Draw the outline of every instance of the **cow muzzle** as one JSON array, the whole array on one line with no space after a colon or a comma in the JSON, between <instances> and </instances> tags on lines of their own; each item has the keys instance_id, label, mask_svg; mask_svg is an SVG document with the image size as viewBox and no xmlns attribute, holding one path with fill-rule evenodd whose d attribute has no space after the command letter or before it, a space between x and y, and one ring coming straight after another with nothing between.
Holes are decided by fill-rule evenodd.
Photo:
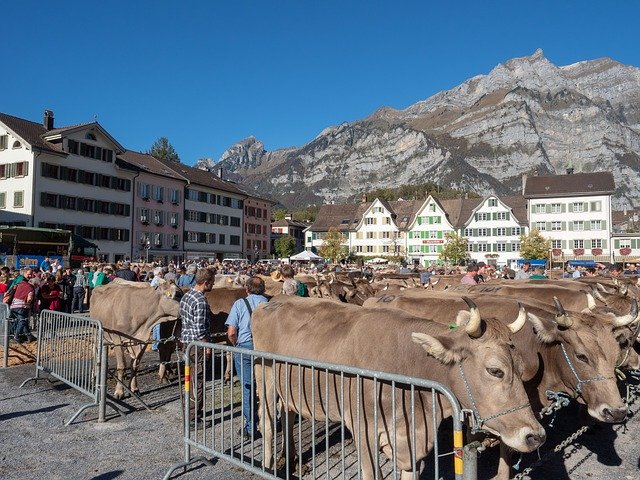
<instances>
[{"instance_id":1,"label":"cow muzzle","mask_svg":"<svg viewBox=\"0 0 640 480\"><path fill-rule=\"evenodd\" d=\"M512 436L501 435L501 440L508 446L518 451L526 453L540 448L546 439L546 433L543 427L536 428L524 427L521 428Z\"/></svg>"},{"instance_id":2,"label":"cow muzzle","mask_svg":"<svg viewBox=\"0 0 640 480\"><path fill-rule=\"evenodd\" d=\"M627 409L623 407L624 408L618 408L612 407L608 405L604 405L597 409L597 414L595 415L591 412L592 416L599 419L601 421L608 423L619 423L623 422L626 418L627 414Z\"/></svg>"}]
</instances>

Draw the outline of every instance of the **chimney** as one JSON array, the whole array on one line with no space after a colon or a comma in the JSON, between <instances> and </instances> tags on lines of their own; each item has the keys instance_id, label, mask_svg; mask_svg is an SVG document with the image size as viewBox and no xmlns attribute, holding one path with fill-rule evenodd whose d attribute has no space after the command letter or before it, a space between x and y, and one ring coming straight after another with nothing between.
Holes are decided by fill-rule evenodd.
<instances>
[{"instance_id":1,"label":"chimney","mask_svg":"<svg viewBox=\"0 0 640 480\"><path fill-rule=\"evenodd\" d=\"M362 194L361 199L361 203L366 203L367 201L367 196L366 194Z\"/></svg>"},{"instance_id":2,"label":"chimney","mask_svg":"<svg viewBox=\"0 0 640 480\"><path fill-rule=\"evenodd\" d=\"M566 174L568 175L572 175L574 172L574 168L572 167L570 167L566 169Z\"/></svg>"},{"instance_id":3,"label":"chimney","mask_svg":"<svg viewBox=\"0 0 640 480\"><path fill-rule=\"evenodd\" d=\"M223 174L224 172L222 167L220 166L218 166L216 170L216 173L218 177L222 180L223 180Z\"/></svg>"},{"instance_id":4,"label":"chimney","mask_svg":"<svg viewBox=\"0 0 640 480\"><path fill-rule=\"evenodd\" d=\"M49 110L45 110L44 112L43 125L47 131L52 130L54 127L54 112Z\"/></svg>"},{"instance_id":5,"label":"chimney","mask_svg":"<svg viewBox=\"0 0 640 480\"><path fill-rule=\"evenodd\" d=\"M526 184L528 176L526 175L528 174L523 174L522 177L522 193L524 196Z\"/></svg>"},{"instance_id":6,"label":"chimney","mask_svg":"<svg viewBox=\"0 0 640 480\"><path fill-rule=\"evenodd\" d=\"M286 220L290 220L291 222L292 218L292 214L285 214L284 219Z\"/></svg>"}]
</instances>

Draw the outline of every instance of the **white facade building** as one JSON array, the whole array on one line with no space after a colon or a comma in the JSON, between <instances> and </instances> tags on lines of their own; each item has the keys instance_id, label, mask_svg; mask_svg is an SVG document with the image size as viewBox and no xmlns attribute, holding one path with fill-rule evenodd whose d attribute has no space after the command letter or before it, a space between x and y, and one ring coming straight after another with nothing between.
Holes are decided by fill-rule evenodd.
<instances>
[{"instance_id":1,"label":"white facade building","mask_svg":"<svg viewBox=\"0 0 640 480\"><path fill-rule=\"evenodd\" d=\"M582 260L610 261L612 252L611 247L611 227L612 221L611 196L615 189L613 175L609 172L588 173L547 176L532 176L524 179L524 197L528 200L529 222L530 228L539 230L543 236L551 240L551 254L553 261Z\"/></svg>"},{"instance_id":2,"label":"white facade building","mask_svg":"<svg viewBox=\"0 0 640 480\"><path fill-rule=\"evenodd\" d=\"M439 257L446 242L447 234L456 230L450 222L447 213L439 201L430 195L419 208L415 216L409 225L406 237L406 242L407 260L418 263L423 266L433 265L439 262Z\"/></svg>"},{"instance_id":3,"label":"white facade building","mask_svg":"<svg viewBox=\"0 0 640 480\"><path fill-rule=\"evenodd\" d=\"M0 113L0 181L2 185L0 199L0 223L50 228L63 228L80 235L98 245L98 257L105 261L116 261L130 256L131 230L132 181L135 173L125 168L117 161L116 155L124 149L102 126L95 122L64 128L53 128L53 113L46 110L43 125Z\"/></svg>"}]
</instances>

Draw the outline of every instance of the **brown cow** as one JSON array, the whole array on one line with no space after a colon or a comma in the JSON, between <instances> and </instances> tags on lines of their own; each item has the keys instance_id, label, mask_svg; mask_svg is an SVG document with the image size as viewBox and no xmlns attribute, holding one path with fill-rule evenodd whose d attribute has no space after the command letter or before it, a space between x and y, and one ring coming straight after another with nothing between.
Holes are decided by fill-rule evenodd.
<instances>
[{"instance_id":1,"label":"brown cow","mask_svg":"<svg viewBox=\"0 0 640 480\"><path fill-rule=\"evenodd\" d=\"M115 351L117 375L117 381L114 396L117 400L124 396L124 373L126 366L125 351L129 354L132 360L131 368L130 389L134 393L139 391L136 376L139 363L151 338L151 330L154 325L175 320L179 317L179 300L183 293L172 282L166 282L154 288L145 282L114 282L94 289L90 309L91 318L101 321L104 332L104 338L115 345ZM159 351L162 363L170 360L171 350L162 343ZM161 379L164 374L161 363Z\"/></svg>"},{"instance_id":2,"label":"brown cow","mask_svg":"<svg viewBox=\"0 0 640 480\"><path fill-rule=\"evenodd\" d=\"M637 309L629 315L620 317L610 314L607 324L596 320L592 314L578 313L567 314L559 305L560 311L554 311L548 305L531 300L521 299L531 322L513 337L514 344L524 360L524 372L523 377L534 411L539 411L551 403L546 395L547 391L568 393L583 400L592 416L600 421L615 423L623 421L627 412L618 390L614 370L617 364L620 350L612 334L614 330L627 324L637 317ZM462 304L462 298L446 292L430 293L408 291L399 295L381 295L365 302L365 306L392 307L417 315L429 312L429 316L444 324L455 322L456 312L448 303L453 295ZM503 321L523 309L522 303L514 299L484 295L471 296L481 310L488 313L488 321ZM498 478L509 478L509 465L507 449L501 448L501 459Z\"/></svg>"},{"instance_id":3,"label":"brown cow","mask_svg":"<svg viewBox=\"0 0 640 480\"><path fill-rule=\"evenodd\" d=\"M434 380L448 386L466 408L474 408L464 382L468 382L481 415L489 418L484 426L501 437L511 448L526 452L536 449L544 442L545 433L531 412L521 380L521 358L511 347L510 334L523 326L524 318L520 318L509 327L500 323L482 324L477 308L458 310L458 318L467 326L456 329L391 309L372 309L324 300L279 296L255 309L253 320L254 349L290 356ZM319 382L318 375L312 380L310 369L302 368L305 379L300 391L297 375L285 375L280 364L275 368L266 362L264 372L260 363L256 368L257 392L261 399L261 427L264 437L264 467L272 468L274 387L287 412L297 412L308 418L312 416L310 405L315 402L315 420L343 421L355 438L359 434L364 440L358 447L363 479L369 480L380 474L373 446L378 445L388 458L395 458L404 478L412 472L413 466L426 457L433 446L433 438L440 422L452 413L446 401L438 400L436 425L431 423L431 392L418 389L415 404L419 411L413 424L408 423L405 410L410 392L400 387L402 399L397 401L394 414L389 385L378 381L374 403L373 382L369 380L353 381L352 377L329 373L329 398L319 392L325 389L315 388L315 399L309 398L313 389L310 382ZM288 421L288 442L282 444L294 445L292 434L293 421ZM347 391L342 404L338 394L342 378ZM356 404L358 384L362 389L360 405ZM377 423L372 418L374 410L379 414ZM415 428L415 437L406 433ZM297 399L299 395L305 395L300 404ZM462 365L467 376L460 374Z\"/></svg>"}]
</instances>

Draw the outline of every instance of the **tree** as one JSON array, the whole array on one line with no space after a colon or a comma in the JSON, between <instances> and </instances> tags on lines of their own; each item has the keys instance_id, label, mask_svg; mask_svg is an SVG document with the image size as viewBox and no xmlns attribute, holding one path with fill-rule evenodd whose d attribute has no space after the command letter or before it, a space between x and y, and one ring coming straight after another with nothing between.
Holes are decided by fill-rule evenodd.
<instances>
[{"instance_id":1,"label":"tree","mask_svg":"<svg viewBox=\"0 0 640 480\"><path fill-rule=\"evenodd\" d=\"M441 252L440 253L439 258L449 261L456 265L459 264L468 257L468 242L467 238L461 236L454 232L449 232L445 234L446 241Z\"/></svg>"},{"instance_id":2,"label":"tree","mask_svg":"<svg viewBox=\"0 0 640 480\"><path fill-rule=\"evenodd\" d=\"M287 212L285 209L277 209L272 212L273 219L276 221L279 221L284 219Z\"/></svg>"},{"instance_id":3,"label":"tree","mask_svg":"<svg viewBox=\"0 0 640 480\"><path fill-rule=\"evenodd\" d=\"M551 243L550 240L543 237L538 229L532 229L528 235L522 234L520 237L520 254L523 259L535 259L542 260L548 258Z\"/></svg>"},{"instance_id":4,"label":"tree","mask_svg":"<svg viewBox=\"0 0 640 480\"><path fill-rule=\"evenodd\" d=\"M150 149L147 153L159 159L164 160L180 163L180 158L174 148L166 137L159 137L153 144Z\"/></svg>"},{"instance_id":5,"label":"tree","mask_svg":"<svg viewBox=\"0 0 640 480\"><path fill-rule=\"evenodd\" d=\"M285 258L290 256L294 254L296 246L296 242L293 236L287 234L277 239L274 243L276 253L279 258Z\"/></svg>"},{"instance_id":6,"label":"tree","mask_svg":"<svg viewBox=\"0 0 640 480\"><path fill-rule=\"evenodd\" d=\"M348 248L343 245L344 236L341 232L331 226L319 250L319 253L322 257L330 259L335 263L337 263L344 259L349 255Z\"/></svg>"}]
</instances>

